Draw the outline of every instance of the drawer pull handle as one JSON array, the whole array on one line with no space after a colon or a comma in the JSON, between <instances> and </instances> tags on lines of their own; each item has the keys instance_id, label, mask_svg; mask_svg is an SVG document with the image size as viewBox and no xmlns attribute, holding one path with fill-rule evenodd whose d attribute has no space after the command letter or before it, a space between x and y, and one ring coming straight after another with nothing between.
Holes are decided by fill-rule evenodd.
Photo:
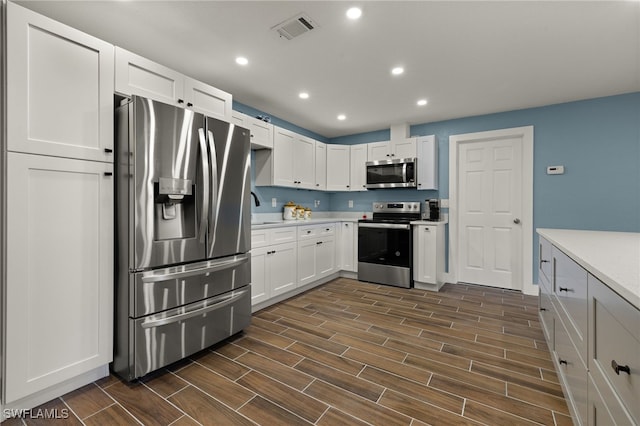
<instances>
[{"instance_id":1,"label":"drawer pull handle","mask_svg":"<svg viewBox=\"0 0 640 426\"><path fill-rule=\"evenodd\" d=\"M548 263L551 261L542 259L539 261L542 263Z\"/></svg>"},{"instance_id":2,"label":"drawer pull handle","mask_svg":"<svg viewBox=\"0 0 640 426\"><path fill-rule=\"evenodd\" d=\"M542 307L538 310L543 311L547 311L547 309L543 307Z\"/></svg>"},{"instance_id":3,"label":"drawer pull handle","mask_svg":"<svg viewBox=\"0 0 640 426\"><path fill-rule=\"evenodd\" d=\"M324 244L322 243L324 242L320 241L315 244L319 245Z\"/></svg>"},{"instance_id":4,"label":"drawer pull handle","mask_svg":"<svg viewBox=\"0 0 640 426\"><path fill-rule=\"evenodd\" d=\"M560 287L559 290L560 292L564 291L565 292L571 292L575 291L573 289Z\"/></svg>"},{"instance_id":5,"label":"drawer pull handle","mask_svg":"<svg viewBox=\"0 0 640 426\"><path fill-rule=\"evenodd\" d=\"M620 372L624 372L630 375L630 367L627 365L618 365L615 360L612 360L611 365L617 375L621 374L620 373Z\"/></svg>"},{"instance_id":6,"label":"drawer pull handle","mask_svg":"<svg viewBox=\"0 0 640 426\"><path fill-rule=\"evenodd\" d=\"M559 364L561 364L568 365L568 364L567 360L564 360L559 358Z\"/></svg>"}]
</instances>

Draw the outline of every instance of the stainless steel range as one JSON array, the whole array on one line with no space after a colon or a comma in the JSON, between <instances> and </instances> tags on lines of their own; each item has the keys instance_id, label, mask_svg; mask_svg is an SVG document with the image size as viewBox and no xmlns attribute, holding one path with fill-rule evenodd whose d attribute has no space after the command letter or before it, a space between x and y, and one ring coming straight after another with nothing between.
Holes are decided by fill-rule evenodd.
<instances>
[{"instance_id":1,"label":"stainless steel range","mask_svg":"<svg viewBox=\"0 0 640 426\"><path fill-rule=\"evenodd\" d=\"M112 369L125 379L131 380L190 355L239 332L250 323L251 312L250 299L250 155L249 130L189 110L135 96L117 110L118 133L116 179L117 278L116 289L114 358Z\"/></svg>"},{"instance_id":2,"label":"stainless steel range","mask_svg":"<svg viewBox=\"0 0 640 426\"><path fill-rule=\"evenodd\" d=\"M390 285L408 288L412 286L412 251L413 247L411 221L420 220L420 202L374 202L373 207L373 218L360 220L358 228L358 280Z\"/></svg>"}]
</instances>

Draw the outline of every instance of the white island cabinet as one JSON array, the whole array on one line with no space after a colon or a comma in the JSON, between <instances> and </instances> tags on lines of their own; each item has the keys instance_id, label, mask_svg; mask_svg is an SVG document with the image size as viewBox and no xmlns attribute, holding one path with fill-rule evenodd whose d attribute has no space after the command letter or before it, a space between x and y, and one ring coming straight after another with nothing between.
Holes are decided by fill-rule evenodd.
<instances>
[{"instance_id":1,"label":"white island cabinet","mask_svg":"<svg viewBox=\"0 0 640 426\"><path fill-rule=\"evenodd\" d=\"M2 203L6 208L6 249L2 263L6 268L5 296L3 302L2 406L6 409L29 409L93 381L108 374L108 363L112 360L113 268L113 97L114 90L113 46L10 2L6 4L7 18L7 137L4 155L6 159L6 198Z\"/></svg>"},{"instance_id":2,"label":"white island cabinet","mask_svg":"<svg viewBox=\"0 0 640 426\"><path fill-rule=\"evenodd\" d=\"M578 425L636 425L640 423L640 233L539 229L540 241L539 255L540 315L542 325L574 423Z\"/></svg>"}]
</instances>

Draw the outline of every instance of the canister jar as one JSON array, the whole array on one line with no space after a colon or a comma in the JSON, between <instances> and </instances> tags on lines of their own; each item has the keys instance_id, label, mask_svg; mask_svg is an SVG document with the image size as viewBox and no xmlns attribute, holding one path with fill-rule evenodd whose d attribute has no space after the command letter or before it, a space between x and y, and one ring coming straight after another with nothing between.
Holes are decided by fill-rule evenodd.
<instances>
[{"instance_id":1,"label":"canister jar","mask_svg":"<svg viewBox=\"0 0 640 426\"><path fill-rule=\"evenodd\" d=\"M312 212L310 208L308 207L306 207L305 210L305 219L307 220L311 219L311 214Z\"/></svg>"},{"instance_id":2,"label":"canister jar","mask_svg":"<svg viewBox=\"0 0 640 426\"><path fill-rule=\"evenodd\" d=\"M283 220L293 220L297 219L297 206L291 201L290 201L284 205L283 214Z\"/></svg>"},{"instance_id":3,"label":"canister jar","mask_svg":"<svg viewBox=\"0 0 640 426\"><path fill-rule=\"evenodd\" d=\"M305 210L303 206L298 205L296 209L297 215L297 219L301 220L305 218Z\"/></svg>"}]
</instances>

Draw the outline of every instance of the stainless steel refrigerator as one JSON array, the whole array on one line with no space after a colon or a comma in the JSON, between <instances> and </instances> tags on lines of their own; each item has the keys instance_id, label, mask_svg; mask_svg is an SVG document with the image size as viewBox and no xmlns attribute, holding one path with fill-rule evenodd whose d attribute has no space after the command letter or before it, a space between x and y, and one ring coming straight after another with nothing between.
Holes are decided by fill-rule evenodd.
<instances>
[{"instance_id":1,"label":"stainless steel refrigerator","mask_svg":"<svg viewBox=\"0 0 640 426\"><path fill-rule=\"evenodd\" d=\"M250 153L249 130L184 109L136 96L116 110L116 249L116 281L115 331L113 371L127 380L132 380L192 354L239 332L251 322L250 273Z\"/></svg>"}]
</instances>

